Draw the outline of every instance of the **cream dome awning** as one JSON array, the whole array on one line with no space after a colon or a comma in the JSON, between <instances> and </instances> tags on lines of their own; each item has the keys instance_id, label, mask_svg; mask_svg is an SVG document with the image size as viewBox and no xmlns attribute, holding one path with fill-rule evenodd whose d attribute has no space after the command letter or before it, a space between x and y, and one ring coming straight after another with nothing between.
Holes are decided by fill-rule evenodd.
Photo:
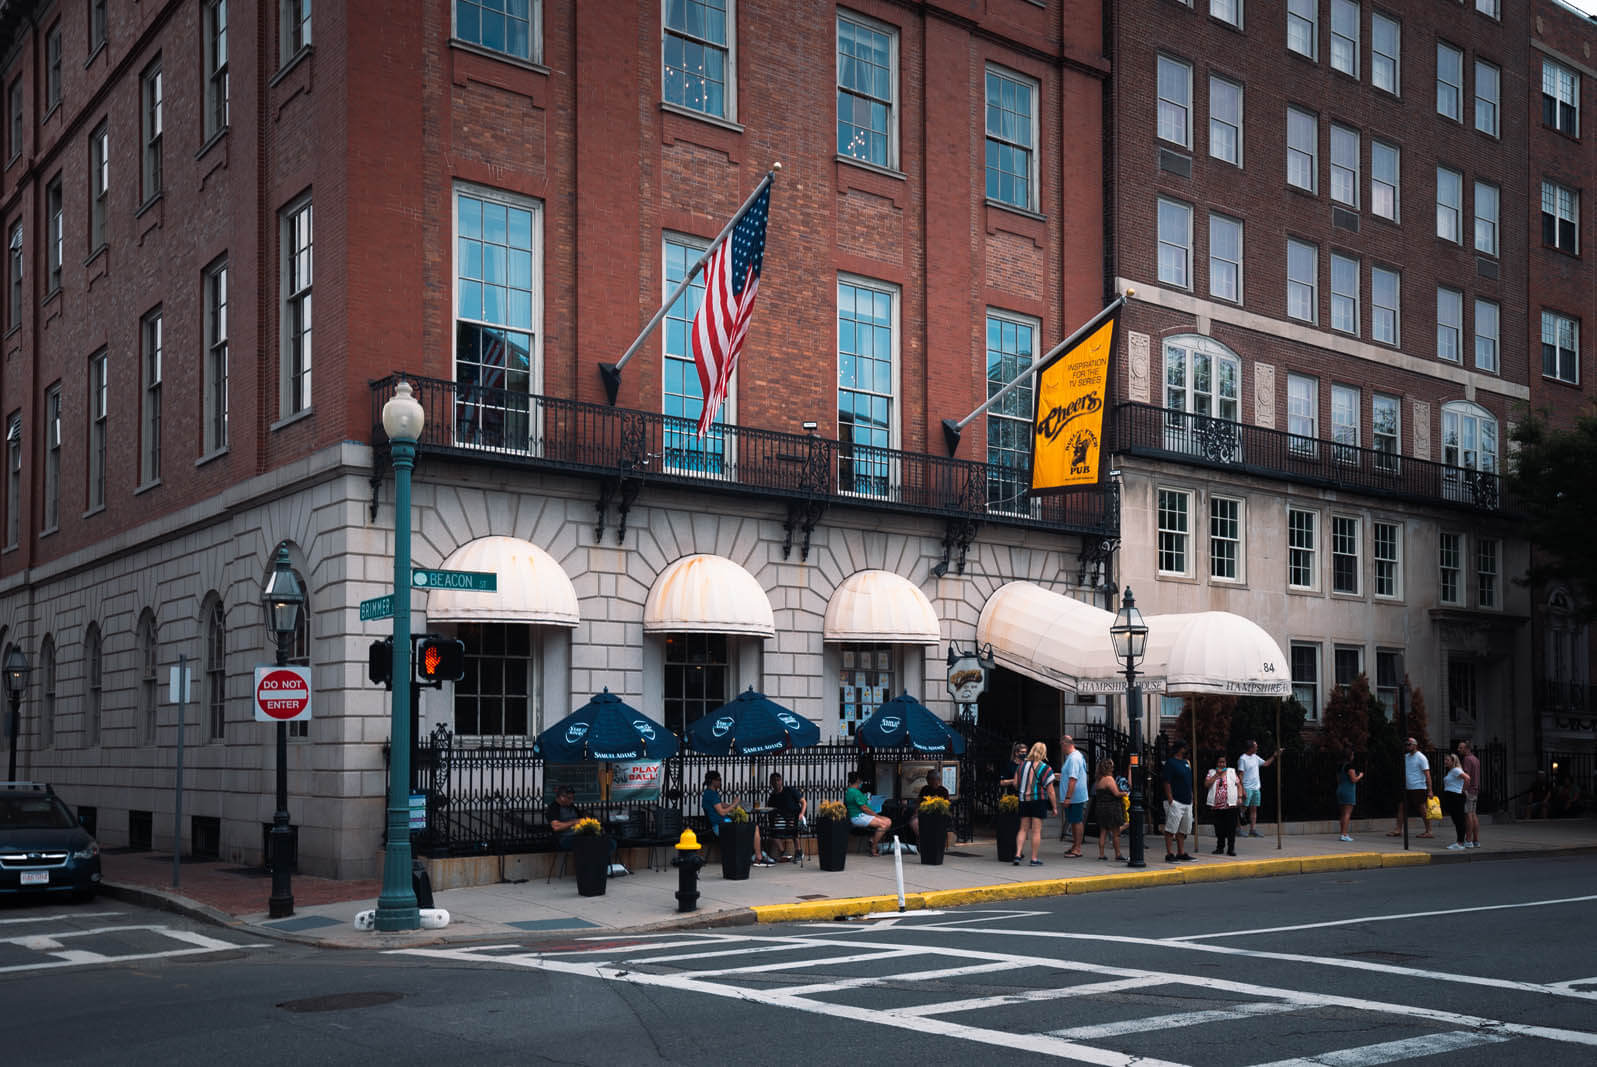
<instances>
[{"instance_id":1,"label":"cream dome awning","mask_svg":"<svg viewBox=\"0 0 1597 1067\"><path fill-rule=\"evenodd\" d=\"M1150 668L1164 674L1166 693L1250 695L1288 697L1292 692L1290 663L1275 640L1251 619L1230 612L1209 612L1146 617L1150 633L1148 655Z\"/></svg>"},{"instance_id":2,"label":"cream dome awning","mask_svg":"<svg viewBox=\"0 0 1597 1067\"><path fill-rule=\"evenodd\" d=\"M1109 631L1116 617L1110 612L1029 582L1013 582L999 588L988 599L977 624L977 643L991 646L997 664L1043 683L1076 693L1121 692L1125 684L1114 656Z\"/></svg>"},{"instance_id":3,"label":"cream dome awning","mask_svg":"<svg viewBox=\"0 0 1597 1067\"><path fill-rule=\"evenodd\" d=\"M680 558L663 569L651 587L644 606L644 632L651 633L672 632L775 636L774 614L764 588L746 569L726 557L710 554L696 554Z\"/></svg>"},{"instance_id":4,"label":"cream dome awning","mask_svg":"<svg viewBox=\"0 0 1597 1067\"><path fill-rule=\"evenodd\" d=\"M919 588L906 578L884 570L865 570L851 575L838 586L828 602L823 625L824 640L830 642L868 642L937 645L941 643L940 622L929 600Z\"/></svg>"},{"instance_id":5,"label":"cream dome awning","mask_svg":"<svg viewBox=\"0 0 1597 1067\"><path fill-rule=\"evenodd\" d=\"M527 541L509 536L486 536L460 545L443 563L440 569L487 572L497 574L497 592L439 589L428 591L426 613L429 622L499 622L574 627L580 623L578 601L573 585L558 562L543 549Z\"/></svg>"}]
</instances>

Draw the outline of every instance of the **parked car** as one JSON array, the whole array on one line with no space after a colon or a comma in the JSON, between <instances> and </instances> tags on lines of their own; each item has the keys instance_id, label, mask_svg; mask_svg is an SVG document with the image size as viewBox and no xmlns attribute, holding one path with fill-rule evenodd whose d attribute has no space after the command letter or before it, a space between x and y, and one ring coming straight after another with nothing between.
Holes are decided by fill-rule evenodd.
<instances>
[{"instance_id":1,"label":"parked car","mask_svg":"<svg viewBox=\"0 0 1597 1067\"><path fill-rule=\"evenodd\" d=\"M101 879L100 848L94 837L81 826L71 809L46 785L33 782L0 782L0 895L27 893L70 894L79 899L92 899L99 887Z\"/></svg>"}]
</instances>

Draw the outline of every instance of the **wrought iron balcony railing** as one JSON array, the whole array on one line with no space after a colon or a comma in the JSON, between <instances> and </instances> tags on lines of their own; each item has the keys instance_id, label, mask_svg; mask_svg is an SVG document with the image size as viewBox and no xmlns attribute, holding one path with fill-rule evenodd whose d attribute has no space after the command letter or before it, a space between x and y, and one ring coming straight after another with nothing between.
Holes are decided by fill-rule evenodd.
<instances>
[{"instance_id":1,"label":"wrought iron balcony railing","mask_svg":"<svg viewBox=\"0 0 1597 1067\"><path fill-rule=\"evenodd\" d=\"M1303 484L1483 512L1507 514L1514 510L1499 474L1412 458L1397 453L1299 435L1176 410L1126 403L1115 408L1113 440L1118 451Z\"/></svg>"},{"instance_id":2,"label":"wrought iron balcony railing","mask_svg":"<svg viewBox=\"0 0 1597 1067\"><path fill-rule=\"evenodd\" d=\"M1545 678L1537 679L1536 692L1539 709L1546 712L1563 712L1569 714L1597 714L1597 687L1578 680Z\"/></svg>"}]
</instances>

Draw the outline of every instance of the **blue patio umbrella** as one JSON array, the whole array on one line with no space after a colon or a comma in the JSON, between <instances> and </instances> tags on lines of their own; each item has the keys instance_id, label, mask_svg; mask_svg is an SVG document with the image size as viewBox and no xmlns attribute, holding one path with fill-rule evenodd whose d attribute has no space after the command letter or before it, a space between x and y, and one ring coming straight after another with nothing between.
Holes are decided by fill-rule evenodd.
<instances>
[{"instance_id":1,"label":"blue patio umbrella","mask_svg":"<svg viewBox=\"0 0 1597 1067\"><path fill-rule=\"evenodd\" d=\"M920 752L964 754L966 740L921 703L906 693L887 701L857 727L856 737L861 746L869 748L901 748L907 746Z\"/></svg>"},{"instance_id":2,"label":"blue patio umbrella","mask_svg":"<svg viewBox=\"0 0 1597 1067\"><path fill-rule=\"evenodd\" d=\"M815 745L820 739L820 729L810 720L775 702L750 687L727 704L690 724L685 732L688 744L696 751L717 755L752 755Z\"/></svg>"},{"instance_id":3,"label":"blue patio umbrella","mask_svg":"<svg viewBox=\"0 0 1597 1067\"><path fill-rule=\"evenodd\" d=\"M679 746L678 738L664 726L628 705L606 689L582 707L539 734L535 747L545 760L559 764L597 760L665 759L675 755Z\"/></svg>"}]
</instances>

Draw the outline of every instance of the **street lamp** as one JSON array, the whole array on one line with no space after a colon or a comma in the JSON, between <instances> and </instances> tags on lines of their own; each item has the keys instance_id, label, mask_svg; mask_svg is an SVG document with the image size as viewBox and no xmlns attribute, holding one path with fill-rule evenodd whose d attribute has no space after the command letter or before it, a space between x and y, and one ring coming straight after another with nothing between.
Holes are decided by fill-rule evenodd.
<instances>
[{"instance_id":1,"label":"street lamp","mask_svg":"<svg viewBox=\"0 0 1597 1067\"><path fill-rule=\"evenodd\" d=\"M19 645L13 644L6 653L3 666L5 685L10 698L11 718L8 781L15 781L17 774L17 756L20 739L20 702L26 688L30 665Z\"/></svg>"},{"instance_id":2,"label":"street lamp","mask_svg":"<svg viewBox=\"0 0 1597 1067\"><path fill-rule=\"evenodd\" d=\"M287 541L278 543L274 554L273 567L263 588L262 599L269 627L275 635L276 645L275 665L287 666L305 597L299 581L293 570ZM276 724L276 805L270 837L272 878L269 912L271 918L288 917L294 912L289 855L290 834L287 804L287 723L279 720Z\"/></svg>"},{"instance_id":3,"label":"street lamp","mask_svg":"<svg viewBox=\"0 0 1597 1067\"><path fill-rule=\"evenodd\" d=\"M1122 605L1110 630L1110 635L1117 659L1123 667L1127 685L1126 704L1130 726L1131 750L1130 783L1131 787L1130 820L1129 867L1144 868L1144 775L1141 763L1141 697L1137 682L1137 664L1145 657L1148 633L1148 628L1135 605L1133 594L1128 585L1124 591Z\"/></svg>"},{"instance_id":4,"label":"street lamp","mask_svg":"<svg viewBox=\"0 0 1597 1067\"><path fill-rule=\"evenodd\" d=\"M395 522L391 724L387 834L382 883L374 922L379 931L415 930L421 925L412 879L412 860L409 823L411 657L410 604L411 574L411 474L426 415L409 384L401 379L382 411L383 427L389 439L395 478Z\"/></svg>"}]
</instances>

